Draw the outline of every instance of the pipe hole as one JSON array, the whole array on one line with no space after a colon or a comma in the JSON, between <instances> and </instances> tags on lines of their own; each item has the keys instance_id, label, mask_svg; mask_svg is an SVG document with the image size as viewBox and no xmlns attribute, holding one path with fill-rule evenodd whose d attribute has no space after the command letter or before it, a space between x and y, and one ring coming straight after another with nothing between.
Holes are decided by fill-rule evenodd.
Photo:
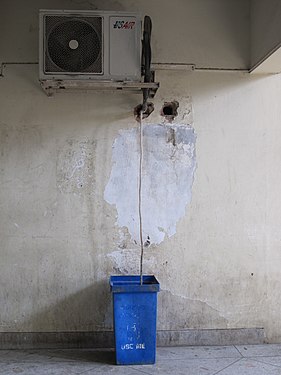
<instances>
[{"instance_id":1,"label":"pipe hole","mask_svg":"<svg viewBox=\"0 0 281 375\"><path fill-rule=\"evenodd\" d=\"M167 120L170 122L175 118L178 114L177 110L179 106L179 103L176 101L172 101L170 102L164 102L164 104L161 111L161 115Z\"/></svg>"},{"instance_id":2,"label":"pipe hole","mask_svg":"<svg viewBox=\"0 0 281 375\"><path fill-rule=\"evenodd\" d=\"M170 115L175 115L173 107L169 105L165 106L163 108L163 113L165 116Z\"/></svg>"}]
</instances>

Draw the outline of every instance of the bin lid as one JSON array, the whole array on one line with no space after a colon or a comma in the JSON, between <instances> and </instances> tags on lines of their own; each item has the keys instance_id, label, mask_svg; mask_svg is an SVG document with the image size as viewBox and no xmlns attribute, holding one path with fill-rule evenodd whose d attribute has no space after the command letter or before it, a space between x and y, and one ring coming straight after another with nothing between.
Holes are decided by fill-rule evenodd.
<instances>
[{"instance_id":1,"label":"bin lid","mask_svg":"<svg viewBox=\"0 0 281 375\"><path fill-rule=\"evenodd\" d=\"M117 276L110 276L110 285L112 293L125 293L129 292L130 293L135 292L133 293L140 292L159 292L160 286L159 282L157 280L154 275L143 275L143 285L140 284L140 275L119 275Z\"/></svg>"}]
</instances>

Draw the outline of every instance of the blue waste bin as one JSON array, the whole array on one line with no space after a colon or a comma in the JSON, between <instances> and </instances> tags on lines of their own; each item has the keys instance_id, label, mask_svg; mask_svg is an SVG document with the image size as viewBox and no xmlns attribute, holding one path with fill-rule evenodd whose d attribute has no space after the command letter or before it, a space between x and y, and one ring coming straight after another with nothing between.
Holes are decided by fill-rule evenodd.
<instances>
[{"instance_id":1,"label":"blue waste bin","mask_svg":"<svg viewBox=\"0 0 281 375\"><path fill-rule=\"evenodd\" d=\"M111 291L113 295L113 310L116 359L116 363L120 365L154 364L156 355L156 333L157 311L157 293L160 287L159 283L153 275L144 275L142 286L140 283L140 276L135 276L129 275L127 276L111 276L110 281Z\"/></svg>"}]
</instances>

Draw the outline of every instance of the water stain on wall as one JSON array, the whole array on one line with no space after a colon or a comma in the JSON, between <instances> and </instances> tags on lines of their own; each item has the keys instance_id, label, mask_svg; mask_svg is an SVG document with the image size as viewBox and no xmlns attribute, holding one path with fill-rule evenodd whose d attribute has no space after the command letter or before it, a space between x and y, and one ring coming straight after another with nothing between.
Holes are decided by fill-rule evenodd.
<instances>
[{"instance_id":1,"label":"water stain on wall","mask_svg":"<svg viewBox=\"0 0 281 375\"><path fill-rule=\"evenodd\" d=\"M159 325L164 329L172 330L173 329L190 329L201 328L199 329L214 327L214 326L221 329L228 327L228 320L215 308L206 301L196 300L183 296L174 295L170 291L161 289L159 296L158 309L159 307ZM172 306L168 310L167 306Z\"/></svg>"},{"instance_id":2,"label":"water stain on wall","mask_svg":"<svg viewBox=\"0 0 281 375\"><path fill-rule=\"evenodd\" d=\"M142 196L143 238L149 238L150 244L160 244L166 237L170 237L176 233L176 225L179 219L185 215L186 209L191 200L192 187L196 165L196 158L195 149L196 135L193 128L189 125L173 123L174 124L143 124L143 153ZM138 194L139 172L139 155L140 151L139 138L139 128L121 130L113 145L112 159L113 163L111 174L104 193L105 200L116 207L117 213L117 225L128 229L133 241L139 241Z\"/></svg>"}]
</instances>

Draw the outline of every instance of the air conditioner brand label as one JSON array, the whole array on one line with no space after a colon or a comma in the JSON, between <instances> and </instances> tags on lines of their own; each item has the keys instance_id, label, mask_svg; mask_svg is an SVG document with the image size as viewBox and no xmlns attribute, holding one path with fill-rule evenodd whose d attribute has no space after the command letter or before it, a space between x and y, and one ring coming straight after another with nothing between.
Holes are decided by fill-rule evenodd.
<instances>
[{"instance_id":1,"label":"air conditioner brand label","mask_svg":"<svg viewBox=\"0 0 281 375\"><path fill-rule=\"evenodd\" d=\"M135 21L130 21L118 20L114 23L113 28L116 29L130 29L130 30L134 28L135 26Z\"/></svg>"}]
</instances>

